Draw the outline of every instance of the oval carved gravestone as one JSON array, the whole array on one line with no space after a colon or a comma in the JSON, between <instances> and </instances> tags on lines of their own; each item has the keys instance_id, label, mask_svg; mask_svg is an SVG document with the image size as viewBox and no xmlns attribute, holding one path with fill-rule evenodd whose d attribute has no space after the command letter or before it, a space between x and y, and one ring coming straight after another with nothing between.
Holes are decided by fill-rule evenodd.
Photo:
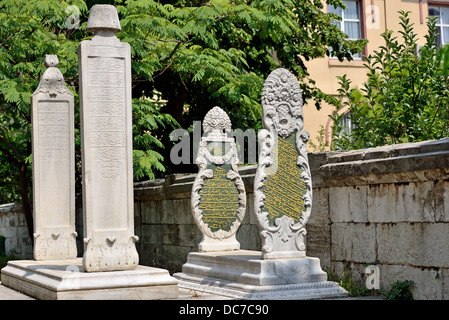
<instances>
[{"instance_id":1,"label":"oval carved gravestone","mask_svg":"<svg viewBox=\"0 0 449 320\"><path fill-rule=\"evenodd\" d=\"M192 212L195 220L204 237L199 245L199 251L239 250L240 246L235 236L244 216L246 207L246 194L243 182L238 172L238 158L234 138L229 136L231 129L231 122L227 114L220 107L215 107L206 114L203 124L204 136L200 143L198 154L196 161L199 171L193 185L191 200Z\"/></svg>"}]
</instances>

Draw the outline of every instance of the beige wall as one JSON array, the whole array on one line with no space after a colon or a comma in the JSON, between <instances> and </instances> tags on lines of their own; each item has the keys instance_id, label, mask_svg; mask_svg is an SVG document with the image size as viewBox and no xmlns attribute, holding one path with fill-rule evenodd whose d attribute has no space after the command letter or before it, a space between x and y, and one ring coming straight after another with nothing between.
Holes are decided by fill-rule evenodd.
<instances>
[{"instance_id":1,"label":"beige wall","mask_svg":"<svg viewBox=\"0 0 449 320\"><path fill-rule=\"evenodd\" d=\"M398 11L402 10L411 12L409 16L421 43L425 42L424 35L427 33L426 18L428 14L428 0L364 0L363 3L362 13L365 12L362 18L362 32L369 41L365 50L365 55L371 54L385 43L381 35L386 29L396 31L401 29L399 22L399 15ZM339 86L337 76L347 75L354 85L360 87L366 78L366 72L363 60L357 60L340 62L336 59L327 58L313 60L306 63L311 78L315 80L318 86L323 92L337 96ZM327 139L330 139L330 130L331 122L329 116L336 108L323 102L321 110L317 111L312 101L309 104L304 106L305 128L311 135L311 143L318 145L317 139L321 128L325 129L327 133ZM449 1L431 1L432 4L440 3L449 5ZM311 145L309 145L309 151L319 151ZM370 9L374 9L374 22L373 15Z\"/></svg>"}]
</instances>

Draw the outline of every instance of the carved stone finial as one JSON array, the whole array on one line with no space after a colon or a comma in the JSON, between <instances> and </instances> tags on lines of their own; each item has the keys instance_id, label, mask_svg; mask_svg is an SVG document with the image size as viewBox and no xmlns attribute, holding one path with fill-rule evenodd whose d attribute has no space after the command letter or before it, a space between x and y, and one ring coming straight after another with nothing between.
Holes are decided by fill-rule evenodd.
<instances>
[{"instance_id":1,"label":"carved stone finial","mask_svg":"<svg viewBox=\"0 0 449 320\"><path fill-rule=\"evenodd\" d=\"M54 55L45 55L44 64L47 68L43 74L40 82L37 88L33 94L34 95L39 93L48 94L51 98L55 98L59 94L66 94L73 95L68 89L65 84L64 78L61 72L57 67L59 64L58 56Z\"/></svg>"},{"instance_id":2,"label":"carved stone finial","mask_svg":"<svg viewBox=\"0 0 449 320\"><path fill-rule=\"evenodd\" d=\"M207 133L213 136L226 136L226 134L231 132L231 122L229 117L226 112L221 109L220 107L216 106L209 111L206 115L203 122L203 129L204 133Z\"/></svg>"},{"instance_id":3,"label":"carved stone finial","mask_svg":"<svg viewBox=\"0 0 449 320\"><path fill-rule=\"evenodd\" d=\"M266 80L263 88L262 95L263 114L264 126L268 130L272 125L279 135L285 138L291 134L296 129L299 131L303 129L303 120L302 109L303 103L301 90L295 77L287 69L279 68L272 72Z\"/></svg>"},{"instance_id":4,"label":"carved stone finial","mask_svg":"<svg viewBox=\"0 0 449 320\"><path fill-rule=\"evenodd\" d=\"M57 67L59 65L59 61L57 55L47 55L46 53L44 61L44 65L48 68L49 67Z\"/></svg>"},{"instance_id":5,"label":"carved stone finial","mask_svg":"<svg viewBox=\"0 0 449 320\"><path fill-rule=\"evenodd\" d=\"M97 4L92 7L89 14L87 26L87 30L95 32L99 30L112 31L115 33L121 31L120 23L117 11L113 5Z\"/></svg>"}]
</instances>

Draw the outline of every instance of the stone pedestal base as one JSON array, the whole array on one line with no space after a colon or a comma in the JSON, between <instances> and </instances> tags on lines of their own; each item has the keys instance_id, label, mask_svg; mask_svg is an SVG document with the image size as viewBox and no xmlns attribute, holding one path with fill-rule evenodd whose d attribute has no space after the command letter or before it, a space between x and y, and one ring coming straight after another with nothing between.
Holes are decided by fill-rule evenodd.
<instances>
[{"instance_id":1,"label":"stone pedestal base","mask_svg":"<svg viewBox=\"0 0 449 320\"><path fill-rule=\"evenodd\" d=\"M217 294L234 298L254 300L261 299L269 300L292 299L318 299L343 297L347 296L347 292L336 283L327 280L327 274L321 270L319 258L308 257L291 259L277 259L265 260L261 259L261 252L244 250L236 251L208 252L194 252L189 254L187 263L183 265L182 272L172 275L179 280L178 285L183 288Z\"/></svg>"},{"instance_id":2,"label":"stone pedestal base","mask_svg":"<svg viewBox=\"0 0 449 320\"><path fill-rule=\"evenodd\" d=\"M81 258L70 260L59 260L39 261L29 260L9 261L7 266L1 270L2 285L36 298L44 300L104 300L109 299L132 300L169 299L178 297L178 291L177 280L171 277L167 270L143 266L138 266L135 270L102 272L96 272L88 273L83 270Z\"/></svg>"}]
</instances>

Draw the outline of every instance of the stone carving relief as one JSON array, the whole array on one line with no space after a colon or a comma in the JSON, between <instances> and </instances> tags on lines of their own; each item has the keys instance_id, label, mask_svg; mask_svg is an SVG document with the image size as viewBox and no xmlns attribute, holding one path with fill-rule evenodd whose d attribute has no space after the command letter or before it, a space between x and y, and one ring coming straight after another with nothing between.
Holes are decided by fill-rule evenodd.
<instances>
[{"instance_id":1,"label":"stone carving relief","mask_svg":"<svg viewBox=\"0 0 449 320\"><path fill-rule=\"evenodd\" d=\"M84 258L85 258L84 267L90 272L94 272L114 270L127 270L134 269L138 266L139 260L138 254L135 248L135 244L140 239L136 236L131 236L127 242L120 242L114 237L107 237L105 243L94 243L91 238L84 238L85 249Z\"/></svg>"},{"instance_id":2,"label":"stone carving relief","mask_svg":"<svg viewBox=\"0 0 449 320\"><path fill-rule=\"evenodd\" d=\"M48 260L49 258L62 257L68 257L75 258L77 254L76 240L77 234L76 232L68 233L61 234L57 232L54 232L49 235L43 235L39 233L34 233L34 258L37 260Z\"/></svg>"},{"instance_id":3,"label":"stone carving relief","mask_svg":"<svg viewBox=\"0 0 449 320\"><path fill-rule=\"evenodd\" d=\"M65 84L64 78L61 72L57 67L59 65L59 61L56 55L45 55L44 64L47 68L42 76L42 78L34 94L42 93L45 94L49 94L53 98L60 94L66 94L73 95L68 89Z\"/></svg>"},{"instance_id":4,"label":"stone carving relief","mask_svg":"<svg viewBox=\"0 0 449 320\"><path fill-rule=\"evenodd\" d=\"M309 133L303 129L304 123L302 109L302 97L300 88L296 79L288 70L280 68L272 72L266 80L262 93L263 123L264 129L260 131L258 136L260 149L258 167L254 183L255 205L255 211L263 242L262 253L264 259L275 258L292 258L305 256L305 250L304 237L306 233L305 226L310 215L312 202L312 184L306 149L306 144L309 139Z\"/></svg>"}]
</instances>

